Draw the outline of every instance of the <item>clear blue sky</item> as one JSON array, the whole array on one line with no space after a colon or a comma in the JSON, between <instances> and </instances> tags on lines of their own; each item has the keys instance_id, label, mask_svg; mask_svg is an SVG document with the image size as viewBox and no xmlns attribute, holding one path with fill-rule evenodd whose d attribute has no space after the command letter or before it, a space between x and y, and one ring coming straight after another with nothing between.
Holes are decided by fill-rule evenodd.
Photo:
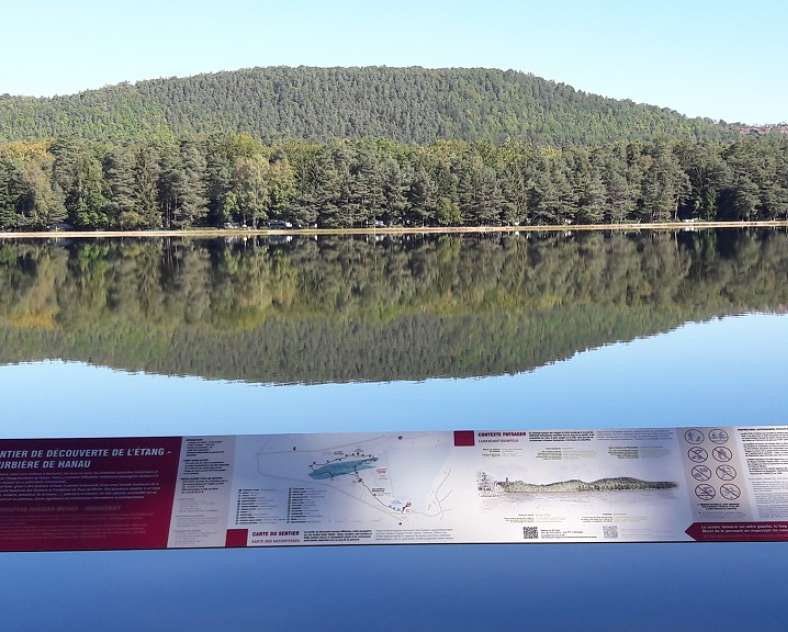
<instances>
[{"instance_id":1,"label":"clear blue sky","mask_svg":"<svg viewBox=\"0 0 788 632\"><path fill-rule=\"evenodd\" d=\"M688 114L752 122L788 120L788 36L788 4L782 0L752 0L746 3L721 0L643 2L616 0L606 2L557 0L484 2L405 0L387 3L351 0L316 1L294 0L139 0L132 2L42 0L5 3L2 19L0 93L43 95L68 93L122 81L264 65L365 65L480 66L519 69L605 95L668 106Z\"/></svg>"}]
</instances>

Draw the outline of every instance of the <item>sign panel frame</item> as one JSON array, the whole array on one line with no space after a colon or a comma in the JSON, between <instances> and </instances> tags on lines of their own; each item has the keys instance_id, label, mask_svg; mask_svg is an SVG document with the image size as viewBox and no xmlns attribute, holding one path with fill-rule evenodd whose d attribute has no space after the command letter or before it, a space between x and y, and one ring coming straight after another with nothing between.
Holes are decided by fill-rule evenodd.
<instances>
[{"instance_id":1,"label":"sign panel frame","mask_svg":"<svg viewBox=\"0 0 788 632\"><path fill-rule=\"evenodd\" d=\"M221 548L295 546L478 543L747 542L788 541L788 426L726 427L405 432L66 439L0 439L0 552Z\"/></svg>"}]
</instances>

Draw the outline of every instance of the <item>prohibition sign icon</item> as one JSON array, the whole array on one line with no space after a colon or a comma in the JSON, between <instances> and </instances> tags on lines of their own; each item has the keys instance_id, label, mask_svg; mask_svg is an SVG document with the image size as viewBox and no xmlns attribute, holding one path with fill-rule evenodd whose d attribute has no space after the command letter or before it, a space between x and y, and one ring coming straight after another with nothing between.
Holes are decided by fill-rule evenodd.
<instances>
[{"instance_id":1,"label":"prohibition sign icon","mask_svg":"<svg viewBox=\"0 0 788 632\"><path fill-rule=\"evenodd\" d=\"M732 483L725 483L720 488L720 492L722 496L728 500L735 500L739 498L741 494L741 492L738 486Z\"/></svg>"},{"instance_id":2,"label":"prohibition sign icon","mask_svg":"<svg viewBox=\"0 0 788 632\"><path fill-rule=\"evenodd\" d=\"M723 429L712 429L708 434L710 440L715 443L720 444L727 442L729 438L728 432Z\"/></svg>"},{"instance_id":3,"label":"prohibition sign icon","mask_svg":"<svg viewBox=\"0 0 788 632\"><path fill-rule=\"evenodd\" d=\"M685 431L684 435L687 442L693 444L699 444L703 442L705 437L702 431L694 428L690 428Z\"/></svg>"},{"instance_id":4,"label":"prohibition sign icon","mask_svg":"<svg viewBox=\"0 0 788 632\"><path fill-rule=\"evenodd\" d=\"M711 485L705 484L698 484L695 489L695 493L698 498L702 500L710 500L714 498L716 494L715 489Z\"/></svg>"},{"instance_id":5,"label":"prohibition sign icon","mask_svg":"<svg viewBox=\"0 0 788 632\"><path fill-rule=\"evenodd\" d=\"M698 446L693 446L688 451L688 458L692 461L696 463L700 463L705 462L708 458L708 454L706 450L702 447Z\"/></svg>"},{"instance_id":6,"label":"prohibition sign icon","mask_svg":"<svg viewBox=\"0 0 788 632\"><path fill-rule=\"evenodd\" d=\"M691 470L691 474L694 479L698 481L703 482L710 480L712 474L711 469L704 465L694 465Z\"/></svg>"},{"instance_id":7,"label":"prohibition sign icon","mask_svg":"<svg viewBox=\"0 0 788 632\"><path fill-rule=\"evenodd\" d=\"M737 473L734 467L728 464L719 465L716 469L717 477L724 481L731 481L736 477Z\"/></svg>"},{"instance_id":8,"label":"prohibition sign icon","mask_svg":"<svg viewBox=\"0 0 788 632\"><path fill-rule=\"evenodd\" d=\"M723 446L719 446L712 449L712 455L714 459L720 462L727 462L731 460L732 454L731 450Z\"/></svg>"}]
</instances>

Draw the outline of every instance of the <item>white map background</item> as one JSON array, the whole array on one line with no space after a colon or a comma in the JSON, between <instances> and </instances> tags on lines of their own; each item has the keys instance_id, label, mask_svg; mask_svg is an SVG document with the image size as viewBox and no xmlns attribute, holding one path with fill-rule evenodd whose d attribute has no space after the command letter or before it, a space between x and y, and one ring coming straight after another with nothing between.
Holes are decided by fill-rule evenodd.
<instances>
[{"instance_id":1,"label":"white map background","mask_svg":"<svg viewBox=\"0 0 788 632\"><path fill-rule=\"evenodd\" d=\"M372 434L283 435L262 437L246 437L236 445L233 498L238 490L256 488L267 490L266 495L276 507L271 513L279 517L264 526L286 527L288 492L291 488L304 488L324 491L312 497L321 518L319 522L310 523L309 528L356 528L367 525L381 528L401 526L437 526L451 514L453 495L449 458L451 450L451 433Z\"/></svg>"}]
</instances>

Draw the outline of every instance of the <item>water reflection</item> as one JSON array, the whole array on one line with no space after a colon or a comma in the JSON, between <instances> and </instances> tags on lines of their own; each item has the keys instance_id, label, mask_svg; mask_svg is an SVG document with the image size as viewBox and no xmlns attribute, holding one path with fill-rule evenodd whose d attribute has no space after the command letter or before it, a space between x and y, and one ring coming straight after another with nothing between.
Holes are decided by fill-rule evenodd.
<instances>
[{"instance_id":1,"label":"water reflection","mask_svg":"<svg viewBox=\"0 0 788 632\"><path fill-rule=\"evenodd\" d=\"M166 239L0 243L0 363L52 359L77 360L119 369L268 383L374 381L497 375L522 372L572 355L581 350L669 330L685 322L744 312L784 310L788 303L788 234L783 232L722 230L694 232L601 233L561 235L318 238L223 240Z\"/></svg>"},{"instance_id":2,"label":"water reflection","mask_svg":"<svg viewBox=\"0 0 788 632\"><path fill-rule=\"evenodd\" d=\"M262 387L253 384L126 374L82 364L46 362L0 368L0 430L4 437L143 436L409 430L579 428L786 423L785 350L788 346L788 318L772 315L725 318L625 344L607 344L674 328L687 321L752 311L781 312L788 304L786 233L716 232L490 238L471 237L395 240L294 239L284 243L161 240L0 244L0 363L58 358L128 369L265 382L371 380L477 375L487 379ZM554 629L606 630L649 618L655 628L702 629L714 602L716 629L784 630L785 547L779 544L706 546L600 544L595 546L389 547L2 556L6 618L43 630L71 621L85 629L101 629L108 615L94 604L111 603L120 628L134 630L188 625L193 630L260 627L297 629L332 621L390 629L488 629L493 624L537 620ZM527 374L491 376L526 370L598 344L605 347ZM567 608L567 587L582 598L582 607ZM206 589L206 578L221 578L222 590ZM728 598L732 576L739 578L734 598Z\"/></svg>"}]
</instances>

